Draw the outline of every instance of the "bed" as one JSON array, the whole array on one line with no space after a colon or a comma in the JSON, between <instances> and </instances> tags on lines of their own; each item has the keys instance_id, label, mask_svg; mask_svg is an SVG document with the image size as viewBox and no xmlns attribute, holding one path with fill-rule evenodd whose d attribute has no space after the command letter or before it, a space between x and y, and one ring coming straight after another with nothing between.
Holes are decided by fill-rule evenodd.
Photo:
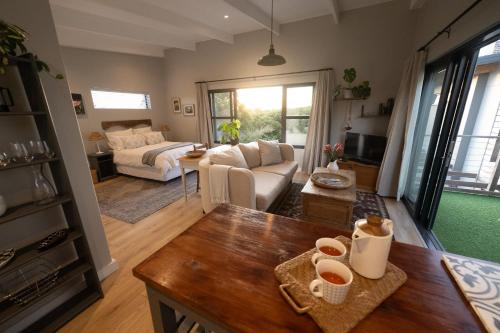
<instances>
[{"instance_id":1,"label":"bed","mask_svg":"<svg viewBox=\"0 0 500 333\"><path fill-rule=\"evenodd\" d=\"M117 171L122 174L161 181L167 181L180 176L181 172L177 158L183 155L188 151L193 150L193 143L185 142L186 143L167 141L161 142L133 148L117 147L110 144L109 137L115 133L120 133L130 129L134 131L150 128L152 124L151 119L145 119L141 120L109 121L102 122L102 127L108 139L108 144L113 151L113 158ZM143 163L143 157L147 154L151 154L151 151L155 153L154 159L149 161L150 165Z\"/></svg>"}]
</instances>

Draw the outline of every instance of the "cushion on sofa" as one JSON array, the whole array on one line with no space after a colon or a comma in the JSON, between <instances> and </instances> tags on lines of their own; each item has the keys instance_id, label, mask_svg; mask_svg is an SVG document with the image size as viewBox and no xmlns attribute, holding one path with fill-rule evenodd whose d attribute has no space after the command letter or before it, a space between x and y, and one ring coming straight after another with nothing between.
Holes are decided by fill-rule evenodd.
<instances>
[{"instance_id":1,"label":"cushion on sofa","mask_svg":"<svg viewBox=\"0 0 500 333\"><path fill-rule=\"evenodd\" d=\"M248 169L248 166L242 153L238 147L234 146L227 150L210 155L209 158L210 162L213 164L227 165L239 168L244 168Z\"/></svg>"},{"instance_id":2,"label":"cushion on sofa","mask_svg":"<svg viewBox=\"0 0 500 333\"><path fill-rule=\"evenodd\" d=\"M297 170L299 164L295 161L283 161L282 163L271 165L258 167L251 170L256 171L273 173L281 175L285 177L287 181L288 182L292 181L294 175Z\"/></svg>"},{"instance_id":3,"label":"cushion on sofa","mask_svg":"<svg viewBox=\"0 0 500 333\"><path fill-rule=\"evenodd\" d=\"M275 164L282 162L281 150L277 141L272 141L258 140L258 143L261 160L261 165L263 166Z\"/></svg>"},{"instance_id":4,"label":"cushion on sofa","mask_svg":"<svg viewBox=\"0 0 500 333\"><path fill-rule=\"evenodd\" d=\"M255 184L256 204L256 208L263 211L267 210L274 201L287 185L287 181L285 177L277 174L268 172L252 171L254 175Z\"/></svg>"},{"instance_id":5,"label":"cushion on sofa","mask_svg":"<svg viewBox=\"0 0 500 333\"><path fill-rule=\"evenodd\" d=\"M255 168L260 166L261 164L261 160L258 143L256 142L252 142L250 143L245 143L247 144L240 143L238 146L240 149L243 155L244 156L249 168Z\"/></svg>"}]
</instances>

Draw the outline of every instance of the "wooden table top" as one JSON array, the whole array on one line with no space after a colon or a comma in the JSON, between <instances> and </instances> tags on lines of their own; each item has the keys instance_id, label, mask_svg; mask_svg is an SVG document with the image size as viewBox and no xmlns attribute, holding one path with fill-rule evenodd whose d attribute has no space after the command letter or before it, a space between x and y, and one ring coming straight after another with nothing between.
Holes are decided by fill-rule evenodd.
<instances>
[{"instance_id":1,"label":"wooden table top","mask_svg":"<svg viewBox=\"0 0 500 333\"><path fill-rule=\"evenodd\" d=\"M298 315L282 297L278 289L279 282L274 275L275 266L314 247L315 240L321 237L350 236L348 233L337 231L326 226L305 222L234 206L222 205L202 218L194 225L133 269L134 275L165 296L182 304L192 311L233 332L321 332L309 315ZM482 326L441 263L441 252L394 242L390 254L390 261L405 271L409 280L394 294L385 301L372 313L356 326L352 332L482 332Z\"/></svg>"},{"instance_id":2,"label":"wooden table top","mask_svg":"<svg viewBox=\"0 0 500 333\"><path fill-rule=\"evenodd\" d=\"M352 184L349 188L337 190L338 189L329 189L316 186L312 181L310 177L301 192L304 194L313 195L331 198L343 201L356 202L356 175L354 171L350 170L339 170L336 172L348 178L349 178ZM330 171L326 168L322 167L316 167L313 173L324 172L328 173Z\"/></svg>"}]
</instances>

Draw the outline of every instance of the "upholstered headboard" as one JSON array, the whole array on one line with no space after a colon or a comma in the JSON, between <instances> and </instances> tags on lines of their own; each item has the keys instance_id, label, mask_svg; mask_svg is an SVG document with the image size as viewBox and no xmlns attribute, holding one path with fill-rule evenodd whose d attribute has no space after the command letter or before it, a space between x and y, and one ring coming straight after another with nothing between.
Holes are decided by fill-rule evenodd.
<instances>
[{"instance_id":1,"label":"upholstered headboard","mask_svg":"<svg viewBox=\"0 0 500 333\"><path fill-rule=\"evenodd\" d=\"M101 125L104 131L111 130L115 130L133 128L152 126L152 122L151 119L142 119L138 120L127 120L107 121L102 121Z\"/></svg>"}]
</instances>

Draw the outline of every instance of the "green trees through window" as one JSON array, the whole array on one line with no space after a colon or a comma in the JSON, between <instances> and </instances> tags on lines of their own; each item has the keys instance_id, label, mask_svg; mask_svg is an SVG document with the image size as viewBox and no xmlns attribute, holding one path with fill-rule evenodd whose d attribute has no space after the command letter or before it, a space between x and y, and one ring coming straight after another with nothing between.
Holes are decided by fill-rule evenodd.
<instances>
[{"instance_id":1,"label":"green trees through window","mask_svg":"<svg viewBox=\"0 0 500 333\"><path fill-rule=\"evenodd\" d=\"M301 85L293 85L251 88L218 90L209 91L211 104L212 120L216 142L220 141L221 136L217 129L221 122L237 119L241 120L241 127L240 142L252 142L258 139L269 140L276 140L292 144L297 147L304 147L309 123L309 118L312 106L313 84L303 84Z\"/></svg>"}]
</instances>

